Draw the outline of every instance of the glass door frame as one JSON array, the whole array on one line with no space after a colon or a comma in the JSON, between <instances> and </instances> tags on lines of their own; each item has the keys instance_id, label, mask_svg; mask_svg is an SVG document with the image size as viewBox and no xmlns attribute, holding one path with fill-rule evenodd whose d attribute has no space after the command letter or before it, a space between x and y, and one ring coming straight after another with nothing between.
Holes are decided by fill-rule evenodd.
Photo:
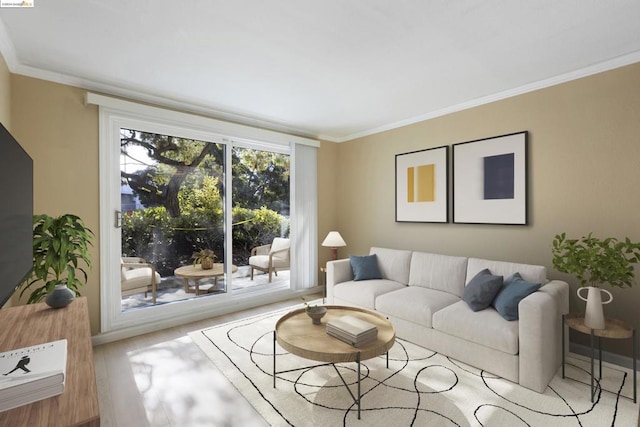
<instances>
[{"instance_id":1,"label":"glass door frame","mask_svg":"<svg viewBox=\"0 0 640 427\"><path fill-rule=\"evenodd\" d=\"M198 320L255 306L258 300L261 304L282 300L306 291L292 287L288 289L258 291L234 296L231 291L211 298L197 298L178 304L169 304L123 313L121 309L120 266L121 242L120 229L116 228L116 207L120 207L120 146L119 142L120 128L128 128L210 142L225 144L225 187L231 188L232 171L231 152L233 141L240 143L262 141L265 146L280 146L285 150L291 150L290 155L293 160L295 146L299 144L317 148L320 142L310 139L194 115L136 103L87 92L86 103L99 106L100 221L100 260L101 336L107 341ZM226 230L231 230L232 219L230 214L232 201L229 197L224 197ZM229 240L225 246L225 260L232 260L232 246ZM226 262L227 277L231 277L231 262ZM292 261L291 275L295 275L296 267ZM292 246L297 238L292 234ZM226 238L230 239L230 233L226 232ZM292 167L292 178L296 174ZM260 149L260 142L254 148ZM292 198L292 208L296 204Z\"/></svg>"},{"instance_id":2,"label":"glass door frame","mask_svg":"<svg viewBox=\"0 0 640 427\"><path fill-rule=\"evenodd\" d=\"M169 318L174 318L211 309L212 306L224 304L230 297L230 291L211 298L193 298L174 304L166 304L124 312L121 309L120 266L118 261L122 252L121 228L115 225L119 223L120 207L120 128L126 128L220 144L224 145L227 159L230 153L230 144L220 138L212 138L211 133L190 130L182 127L149 122L130 117L118 117L110 114L108 129L105 129L105 141L110 141L110 144L101 144L100 150L101 180L101 224L100 228L101 256L101 283L111 284L107 286L101 286L101 330L105 332L146 323L161 323ZM230 224L229 214L231 202L228 197L224 197L224 217L225 241ZM225 262L225 272L227 285L231 285L231 262ZM225 187L229 186L230 162L225 161ZM230 248L225 244L225 259L230 260Z\"/></svg>"}]
</instances>

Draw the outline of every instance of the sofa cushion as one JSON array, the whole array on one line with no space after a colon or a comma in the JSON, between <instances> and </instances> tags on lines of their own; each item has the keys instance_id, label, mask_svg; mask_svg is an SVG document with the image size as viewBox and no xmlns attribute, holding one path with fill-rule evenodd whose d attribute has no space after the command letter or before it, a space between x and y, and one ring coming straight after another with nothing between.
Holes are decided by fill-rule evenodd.
<instances>
[{"instance_id":1,"label":"sofa cushion","mask_svg":"<svg viewBox=\"0 0 640 427\"><path fill-rule=\"evenodd\" d=\"M506 278L517 272L519 272L524 280L535 283L546 283L546 269L544 266L497 261L488 260L473 258L469 258L467 265L467 274L466 272L467 281L474 277L478 272L486 268L490 270L493 275L500 275Z\"/></svg>"},{"instance_id":2,"label":"sofa cushion","mask_svg":"<svg viewBox=\"0 0 640 427\"><path fill-rule=\"evenodd\" d=\"M408 284L411 286L420 286L447 292L462 298L465 282L467 263L467 258L420 252L413 252L411 259L411 265Z\"/></svg>"},{"instance_id":3,"label":"sofa cushion","mask_svg":"<svg viewBox=\"0 0 640 427\"><path fill-rule=\"evenodd\" d=\"M522 299L541 288L541 283L535 283L524 281L519 273L515 273L506 279L503 285L492 304L502 317L509 321L518 320L519 316L518 305Z\"/></svg>"},{"instance_id":4,"label":"sofa cushion","mask_svg":"<svg viewBox=\"0 0 640 427\"><path fill-rule=\"evenodd\" d=\"M365 281L349 281L340 283L334 286L333 291L334 299L338 299L355 305L373 310L375 309L375 300L380 295L406 287L406 285L394 281L383 279L378 280L373 279Z\"/></svg>"},{"instance_id":5,"label":"sofa cushion","mask_svg":"<svg viewBox=\"0 0 640 427\"><path fill-rule=\"evenodd\" d=\"M418 324L422 326L431 327L433 314L445 307L460 301L461 299L449 293L427 288L415 286L411 286L381 295L375 300L375 309L381 313L385 314Z\"/></svg>"},{"instance_id":6,"label":"sofa cushion","mask_svg":"<svg viewBox=\"0 0 640 427\"><path fill-rule=\"evenodd\" d=\"M478 311L483 310L490 306L498 293L501 289L503 284L503 277L492 275L488 269L484 269L469 281L464 290L463 295L463 299L473 311Z\"/></svg>"},{"instance_id":7,"label":"sofa cushion","mask_svg":"<svg viewBox=\"0 0 640 427\"><path fill-rule=\"evenodd\" d=\"M349 255L350 262L353 273L354 281L374 279L382 279L382 277L378 267L377 256L375 254L363 256Z\"/></svg>"},{"instance_id":8,"label":"sofa cushion","mask_svg":"<svg viewBox=\"0 0 640 427\"><path fill-rule=\"evenodd\" d=\"M412 251L392 249L372 247L370 250L370 254L377 254L378 266L383 278L404 284L408 284L409 278L409 271Z\"/></svg>"},{"instance_id":9,"label":"sofa cushion","mask_svg":"<svg viewBox=\"0 0 640 427\"><path fill-rule=\"evenodd\" d=\"M432 326L435 329L447 334L513 355L518 354L519 348L519 321L511 322L505 320L492 306L482 311L473 312L463 300L434 313Z\"/></svg>"}]
</instances>

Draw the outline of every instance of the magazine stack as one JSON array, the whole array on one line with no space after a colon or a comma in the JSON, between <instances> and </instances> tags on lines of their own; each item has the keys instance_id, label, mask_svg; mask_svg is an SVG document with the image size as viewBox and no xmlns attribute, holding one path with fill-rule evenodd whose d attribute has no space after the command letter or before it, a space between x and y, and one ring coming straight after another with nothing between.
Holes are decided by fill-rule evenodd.
<instances>
[{"instance_id":1,"label":"magazine stack","mask_svg":"<svg viewBox=\"0 0 640 427\"><path fill-rule=\"evenodd\" d=\"M67 340L60 340L0 353L0 412L4 411L63 393L65 381L67 352Z\"/></svg>"},{"instance_id":2,"label":"magazine stack","mask_svg":"<svg viewBox=\"0 0 640 427\"><path fill-rule=\"evenodd\" d=\"M359 347L376 340L378 331L376 326L370 323L353 316L346 315L328 322L327 323L326 333L347 343L356 347Z\"/></svg>"}]
</instances>

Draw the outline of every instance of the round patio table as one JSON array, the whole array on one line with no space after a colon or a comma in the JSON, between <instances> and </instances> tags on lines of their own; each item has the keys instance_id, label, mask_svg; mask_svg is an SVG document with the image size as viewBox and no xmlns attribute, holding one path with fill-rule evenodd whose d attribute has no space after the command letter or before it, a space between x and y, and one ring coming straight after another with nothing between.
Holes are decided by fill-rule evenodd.
<instances>
[{"instance_id":1,"label":"round patio table","mask_svg":"<svg viewBox=\"0 0 640 427\"><path fill-rule=\"evenodd\" d=\"M218 277L225 275L224 267L224 263L214 263L213 268L211 269L202 269L200 265L192 265L180 267L174 271L174 275L184 279L185 292L191 292L195 292L196 296L208 292L212 289L217 290L217 283ZM214 278L214 285L207 285L201 288L199 284L199 280L205 278ZM189 279L193 279L194 283L193 291L189 284ZM236 265L232 265L232 273L235 273L238 269Z\"/></svg>"}]
</instances>

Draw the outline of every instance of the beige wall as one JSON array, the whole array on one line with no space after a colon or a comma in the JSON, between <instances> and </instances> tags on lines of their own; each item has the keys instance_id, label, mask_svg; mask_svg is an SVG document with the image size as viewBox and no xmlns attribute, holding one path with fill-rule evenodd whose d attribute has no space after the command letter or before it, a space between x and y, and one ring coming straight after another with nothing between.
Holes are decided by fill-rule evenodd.
<instances>
[{"instance_id":1,"label":"beige wall","mask_svg":"<svg viewBox=\"0 0 640 427\"><path fill-rule=\"evenodd\" d=\"M338 164L338 144L322 141L318 154L318 239L320 244L329 232L337 229L340 207L336 199L336 195L335 190L338 185L338 179L335 171ZM326 261L330 259L330 249L319 246L318 253L318 265L321 267L325 265ZM338 251L338 257L347 257L346 248L340 248ZM324 285L325 281L324 274L319 272L319 284Z\"/></svg>"},{"instance_id":2,"label":"beige wall","mask_svg":"<svg viewBox=\"0 0 640 427\"><path fill-rule=\"evenodd\" d=\"M570 279L572 292L571 311L584 311L584 305L574 296L576 288L575 281L552 270L551 241L556 233L566 232L573 237L579 237L592 231L598 236L628 237L635 241L640 241L640 91L640 63L622 68L416 124L340 144L338 151L339 166L336 199L339 210L338 224L352 254L365 254L371 245L546 265L549 277ZM405 223L395 223L395 154L516 132L529 130L529 180L530 226ZM632 289L613 289L614 301L605 308L605 314L625 320L640 328L640 284ZM625 342L610 348L629 355L629 343Z\"/></svg>"},{"instance_id":3,"label":"beige wall","mask_svg":"<svg viewBox=\"0 0 640 427\"><path fill-rule=\"evenodd\" d=\"M9 131L11 127L10 118L10 104L11 96L10 73L4 59L0 53L0 121Z\"/></svg>"},{"instance_id":4,"label":"beige wall","mask_svg":"<svg viewBox=\"0 0 640 427\"><path fill-rule=\"evenodd\" d=\"M89 276L88 282L81 292L88 300L92 333L98 333L100 320L99 289L99 241L97 236L99 229L98 123L97 107L84 105L84 90L17 75L11 75L12 100L11 105L12 133L34 160L34 213L56 216L67 212L80 216L96 235L92 251L93 269Z\"/></svg>"}]
</instances>

